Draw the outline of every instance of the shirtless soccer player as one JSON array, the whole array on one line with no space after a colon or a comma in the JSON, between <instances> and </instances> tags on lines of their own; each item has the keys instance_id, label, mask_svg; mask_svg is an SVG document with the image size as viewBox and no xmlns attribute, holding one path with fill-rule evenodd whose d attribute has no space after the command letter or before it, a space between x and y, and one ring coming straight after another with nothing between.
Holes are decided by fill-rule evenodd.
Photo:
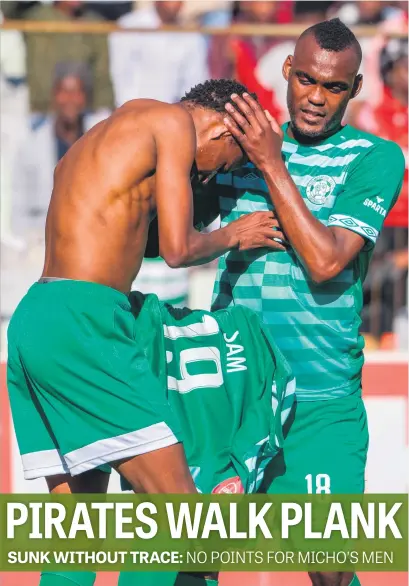
<instances>
[{"instance_id":1,"label":"shirtless soccer player","mask_svg":"<svg viewBox=\"0 0 409 586\"><path fill-rule=\"evenodd\" d=\"M46 476L49 489L54 492L104 492L109 476L96 468L108 463L122 474L136 491L179 493L196 492L179 438L180 431L158 381L153 375L140 345L127 294L139 270L145 249L150 221L157 213L161 255L172 268L204 263L234 248L245 250L261 247L279 248L273 239L275 222L271 212L255 213L210 234L201 234L193 229L192 172L203 182L216 172L230 170L243 161L242 150L223 125L224 107L232 93L242 94L245 88L230 80L207 81L188 93L179 105L141 99L128 102L78 141L56 167L53 191L46 224L46 259L41 279L31 287L14 314L8 330L8 386L14 422L26 479Z\"/></svg>"}]
</instances>

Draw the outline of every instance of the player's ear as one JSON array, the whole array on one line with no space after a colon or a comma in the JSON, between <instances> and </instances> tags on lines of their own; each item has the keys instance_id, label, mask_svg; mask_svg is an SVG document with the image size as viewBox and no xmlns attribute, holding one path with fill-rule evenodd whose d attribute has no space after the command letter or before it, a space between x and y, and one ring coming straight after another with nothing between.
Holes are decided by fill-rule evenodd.
<instances>
[{"instance_id":1,"label":"player's ear","mask_svg":"<svg viewBox=\"0 0 409 586\"><path fill-rule=\"evenodd\" d=\"M209 140L219 140L219 139L224 137L231 136L231 132L227 130L226 126L224 124L222 120L221 122L217 122L213 124L209 130Z\"/></svg>"},{"instance_id":2,"label":"player's ear","mask_svg":"<svg viewBox=\"0 0 409 586\"><path fill-rule=\"evenodd\" d=\"M220 134L219 138L227 137L232 136L231 132L226 129Z\"/></svg>"},{"instance_id":3,"label":"player's ear","mask_svg":"<svg viewBox=\"0 0 409 586\"><path fill-rule=\"evenodd\" d=\"M352 99L356 97L360 92L362 88L363 81L363 77L362 74L358 74L355 78L352 91L351 98Z\"/></svg>"},{"instance_id":4,"label":"player's ear","mask_svg":"<svg viewBox=\"0 0 409 586\"><path fill-rule=\"evenodd\" d=\"M289 79L289 77L292 64L293 57L292 55L288 55L283 65L282 72L284 78L287 82Z\"/></svg>"}]
</instances>

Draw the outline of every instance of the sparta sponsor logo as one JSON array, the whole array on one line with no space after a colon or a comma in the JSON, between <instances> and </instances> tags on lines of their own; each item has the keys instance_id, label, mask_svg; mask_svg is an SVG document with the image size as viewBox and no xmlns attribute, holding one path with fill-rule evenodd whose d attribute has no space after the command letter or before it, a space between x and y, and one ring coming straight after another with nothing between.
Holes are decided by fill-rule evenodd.
<instances>
[{"instance_id":1,"label":"sparta sponsor logo","mask_svg":"<svg viewBox=\"0 0 409 586\"><path fill-rule=\"evenodd\" d=\"M219 484L212 490L212 494L244 494L244 488L241 481L239 476L226 479Z\"/></svg>"},{"instance_id":2,"label":"sparta sponsor logo","mask_svg":"<svg viewBox=\"0 0 409 586\"><path fill-rule=\"evenodd\" d=\"M366 198L364 202L364 206L369 207L384 217L386 216L386 210L380 204L375 202L368 198ZM379 200L383 203L383 199L377 197L377 200Z\"/></svg>"}]
</instances>

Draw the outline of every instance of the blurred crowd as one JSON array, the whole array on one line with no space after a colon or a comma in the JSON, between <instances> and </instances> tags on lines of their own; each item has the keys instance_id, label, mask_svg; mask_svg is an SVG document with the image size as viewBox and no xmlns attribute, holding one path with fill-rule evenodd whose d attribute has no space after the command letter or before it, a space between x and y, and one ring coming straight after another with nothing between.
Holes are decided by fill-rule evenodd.
<instances>
[{"instance_id":1,"label":"blurred crowd","mask_svg":"<svg viewBox=\"0 0 409 586\"><path fill-rule=\"evenodd\" d=\"M2 319L7 320L28 285L37 278L42 268L45 218L52 188L53 169L58 161L82 134L127 100L144 96L174 103L190 88L208 78L235 77L257 94L262 105L283 123L287 119L286 86L281 73L282 64L295 45L294 37L220 35L207 36L194 32L113 33L109 35L77 33L20 33L15 30L2 30L1 35L0 73L1 131L0 176L1 180ZM408 33L408 3L396 1L238 1L85 2L71 0L52 2L0 2L0 20L20 19L32 21L115 21L122 28L156 28L164 24L198 24L222 29L236 23L258 25L295 23L305 27L335 15L349 25L376 25L376 35L362 38L364 90L347 111L346 122L396 142L408 153L408 59L406 38L390 38L390 33ZM362 328L370 348L398 348L407 345L404 333L407 326L408 218L408 180L407 173L403 189L375 251L372 267L366 282ZM154 290L161 297L179 304L187 303L189 279L187 270L168 274L160 260L147 262L134 286L145 291Z\"/></svg>"}]
</instances>

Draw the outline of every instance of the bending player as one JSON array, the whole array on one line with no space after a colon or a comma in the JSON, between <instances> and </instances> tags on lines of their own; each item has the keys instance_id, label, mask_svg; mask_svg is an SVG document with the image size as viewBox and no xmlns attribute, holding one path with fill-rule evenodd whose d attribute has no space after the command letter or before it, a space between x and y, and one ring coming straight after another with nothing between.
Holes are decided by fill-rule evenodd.
<instances>
[{"instance_id":1,"label":"bending player","mask_svg":"<svg viewBox=\"0 0 409 586\"><path fill-rule=\"evenodd\" d=\"M136 491L179 493L196 492L180 440L180 426L171 411L160 384L151 371L140 344L127 294L139 270L145 249L150 221L157 212L161 255L173 267L204 263L233 248L244 250L260 247L279 248L273 238L275 221L271 212L254 213L221 230L205 235L193 230L191 172L204 182L217 172L230 170L243 161L242 150L223 124L224 107L231 94L246 91L241 85L227 80L208 81L185 96L181 104L172 105L150 100L134 100L119 108L111 117L97 125L76 143L55 168L53 191L46 224L46 258L41 280L32 286L17 308L8 329L8 386L14 422L26 479L46 476L49 489L54 492L101 492L106 490L108 476L96 468L108 463L120 472Z\"/></svg>"},{"instance_id":2,"label":"bending player","mask_svg":"<svg viewBox=\"0 0 409 586\"><path fill-rule=\"evenodd\" d=\"M232 248L244 250L265 246L276 249L272 228L275 223L272 212L256 213L212 234L201 234L193 229L192 191L190 181L193 167L202 182L217 171L231 169L243 160L242 151L223 124L224 105L233 91L244 91L243 87L230 80L208 81L187 95L181 104L171 105L151 100L137 100L129 102L91 130L71 148L55 169L54 186L46 226L46 256L42 279L33 285L16 310L9 327L8 382L15 426L27 479L46 476L51 491L66 484L74 491L103 490L96 478L78 476L108 462L119 470L135 489L150 492L192 492L194 488L178 439L179 427L161 398L162 394L141 351L127 294L140 267L145 249L149 224L157 211L161 254L172 267L204 263ZM26 431L34 422L40 428L28 438ZM55 475L68 472L64 479Z\"/></svg>"}]
</instances>

